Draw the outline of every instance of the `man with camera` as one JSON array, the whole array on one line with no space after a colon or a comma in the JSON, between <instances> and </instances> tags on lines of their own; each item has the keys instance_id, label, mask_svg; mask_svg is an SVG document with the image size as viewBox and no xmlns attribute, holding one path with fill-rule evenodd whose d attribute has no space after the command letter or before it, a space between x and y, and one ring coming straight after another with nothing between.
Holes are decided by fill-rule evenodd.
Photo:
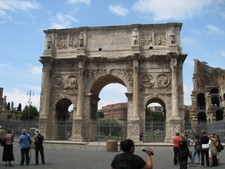
<instances>
[{"instance_id":1,"label":"man with camera","mask_svg":"<svg viewBox=\"0 0 225 169\"><path fill-rule=\"evenodd\" d=\"M112 169L128 168L133 169L151 169L153 168L153 164L151 156L154 154L152 150L151 149L145 150L143 150L147 152L147 159L146 163L140 156L134 154L135 150L135 146L133 141L129 139L127 139L125 140L120 142L120 148L123 152L123 153L116 155L113 160L111 164Z\"/></svg>"}]
</instances>

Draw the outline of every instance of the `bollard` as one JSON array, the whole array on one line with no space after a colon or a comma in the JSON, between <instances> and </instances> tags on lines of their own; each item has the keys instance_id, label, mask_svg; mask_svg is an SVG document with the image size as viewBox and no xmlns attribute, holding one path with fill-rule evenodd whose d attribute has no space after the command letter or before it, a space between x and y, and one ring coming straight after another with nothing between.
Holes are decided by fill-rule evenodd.
<instances>
[{"instance_id":1,"label":"bollard","mask_svg":"<svg viewBox=\"0 0 225 169\"><path fill-rule=\"evenodd\" d=\"M106 146L106 151L110 152L114 152L118 151L118 144L116 140L110 139L108 141L107 139Z\"/></svg>"}]
</instances>

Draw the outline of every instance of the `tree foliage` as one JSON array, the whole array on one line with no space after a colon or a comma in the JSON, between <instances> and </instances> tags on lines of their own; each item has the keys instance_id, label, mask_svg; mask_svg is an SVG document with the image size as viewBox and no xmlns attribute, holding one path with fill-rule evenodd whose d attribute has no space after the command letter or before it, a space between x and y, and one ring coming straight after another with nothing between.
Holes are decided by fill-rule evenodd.
<instances>
[{"instance_id":1,"label":"tree foliage","mask_svg":"<svg viewBox=\"0 0 225 169\"><path fill-rule=\"evenodd\" d=\"M97 118L100 119L104 118L104 113L102 112L97 112Z\"/></svg>"},{"instance_id":2,"label":"tree foliage","mask_svg":"<svg viewBox=\"0 0 225 169\"><path fill-rule=\"evenodd\" d=\"M100 119L102 120L98 120L98 129L99 131L97 132L101 135L110 136L108 135L114 136L123 135L121 134L122 132L122 127L121 122L120 124L117 120L111 119Z\"/></svg>"},{"instance_id":3,"label":"tree foliage","mask_svg":"<svg viewBox=\"0 0 225 169\"><path fill-rule=\"evenodd\" d=\"M155 112L150 110L146 110L146 120L149 121L165 121L165 118L162 112Z\"/></svg>"},{"instance_id":4,"label":"tree foliage","mask_svg":"<svg viewBox=\"0 0 225 169\"><path fill-rule=\"evenodd\" d=\"M21 114L20 117L21 120L28 120L28 116L29 118L29 120L37 120L39 117L39 113L36 107L31 105L29 106L26 105Z\"/></svg>"},{"instance_id":5,"label":"tree foliage","mask_svg":"<svg viewBox=\"0 0 225 169\"><path fill-rule=\"evenodd\" d=\"M22 107L21 103L19 103L17 109L17 111L22 111Z\"/></svg>"}]
</instances>

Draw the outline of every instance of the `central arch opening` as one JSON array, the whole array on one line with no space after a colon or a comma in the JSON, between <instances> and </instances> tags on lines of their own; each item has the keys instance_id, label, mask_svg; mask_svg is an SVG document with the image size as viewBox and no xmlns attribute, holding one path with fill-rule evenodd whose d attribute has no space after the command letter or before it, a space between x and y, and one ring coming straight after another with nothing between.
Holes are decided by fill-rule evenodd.
<instances>
[{"instance_id":1,"label":"central arch opening","mask_svg":"<svg viewBox=\"0 0 225 169\"><path fill-rule=\"evenodd\" d=\"M127 98L125 94L127 90L122 80L112 75L106 75L106 76L99 78L95 83L92 88L91 93L93 93L93 97L91 97L91 116L90 114L91 120L95 121L96 125L96 134L95 138L99 139L104 140L111 138L121 139L125 138L126 134L127 109Z\"/></svg>"}]
</instances>

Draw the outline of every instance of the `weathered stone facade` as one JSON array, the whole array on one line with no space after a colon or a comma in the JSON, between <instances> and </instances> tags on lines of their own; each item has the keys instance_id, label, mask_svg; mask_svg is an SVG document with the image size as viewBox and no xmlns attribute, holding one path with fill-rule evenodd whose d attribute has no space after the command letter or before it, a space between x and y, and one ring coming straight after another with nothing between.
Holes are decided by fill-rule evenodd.
<instances>
[{"instance_id":1,"label":"weathered stone facade","mask_svg":"<svg viewBox=\"0 0 225 169\"><path fill-rule=\"evenodd\" d=\"M192 122L192 126L194 129L196 125L200 122L206 122L223 120L224 118L225 104L225 70L224 70L220 68L215 68L211 67L204 62L200 62L199 60L195 59L194 61L195 65L194 69L193 82L192 103L191 111L190 112L190 117Z\"/></svg>"},{"instance_id":2,"label":"weathered stone facade","mask_svg":"<svg viewBox=\"0 0 225 169\"><path fill-rule=\"evenodd\" d=\"M127 103L119 103L115 104L112 104L101 107L103 108L99 111L102 111L104 114L104 118L109 119L123 120L127 120Z\"/></svg>"},{"instance_id":3,"label":"weathered stone facade","mask_svg":"<svg viewBox=\"0 0 225 169\"><path fill-rule=\"evenodd\" d=\"M99 99L99 94L103 87L111 83L119 83L125 86L127 89L126 95L128 100L128 115L127 137L132 139L138 141L140 132L144 131L145 117L145 109L147 105L153 102L157 102L162 105L166 116L166 132L165 141L170 142L176 131L179 131L183 126L183 77L182 75L183 63L187 55L182 53L180 38L181 23L169 23L165 24L149 24L143 25L139 24L119 26L89 27L84 27L68 29L55 29L45 30L46 38L45 49L43 55L40 60L43 65L42 84L40 107L40 119L41 129L46 135L47 139L57 139L57 135L60 131L53 121L65 119L65 113L70 105L73 104L73 127L71 140L79 141L94 140L96 133L96 121L97 107Z\"/></svg>"}]
</instances>

